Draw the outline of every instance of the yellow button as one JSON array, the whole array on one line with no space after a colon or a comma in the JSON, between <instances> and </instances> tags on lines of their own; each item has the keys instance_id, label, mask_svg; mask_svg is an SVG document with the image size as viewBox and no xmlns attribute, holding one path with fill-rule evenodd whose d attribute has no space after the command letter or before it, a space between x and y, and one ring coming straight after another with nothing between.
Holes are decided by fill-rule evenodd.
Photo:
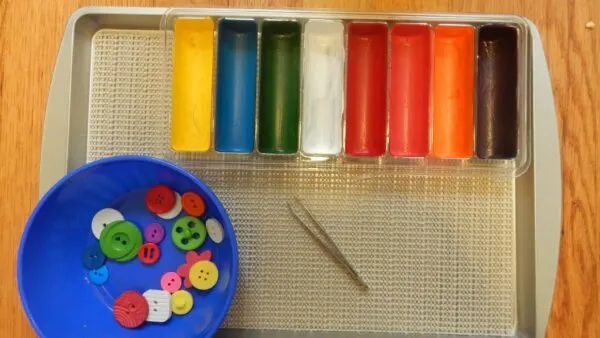
<instances>
[{"instance_id":1,"label":"yellow button","mask_svg":"<svg viewBox=\"0 0 600 338\"><path fill-rule=\"evenodd\" d=\"M172 312L178 315L183 315L187 313L192 309L193 305L193 298L191 294L187 291L183 290L179 290L171 295L171 300Z\"/></svg>"},{"instance_id":2,"label":"yellow button","mask_svg":"<svg viewBox=\"0 0 600 338\"><path fill-rule=\"evenodd\" d=\"M190 269L189 274L189 280L193 286L197 289L202 290L207 290L212 288L217 283L218 277L218 270L215 264L209 261L199 261L193 265Z\"/></svg>"}]
</instances>

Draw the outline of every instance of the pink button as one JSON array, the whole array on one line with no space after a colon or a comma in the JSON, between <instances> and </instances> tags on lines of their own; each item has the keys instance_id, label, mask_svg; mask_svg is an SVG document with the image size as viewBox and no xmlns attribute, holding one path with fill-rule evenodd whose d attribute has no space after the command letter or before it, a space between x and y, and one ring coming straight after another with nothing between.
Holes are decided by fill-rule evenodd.
<instances>
[{"instance_id":1,"label":"pink button","mask_svg":"<svg viewBox=\"0 0 600 338\"><path fill-rule=\"evenodd\" d=\"M173 272L167 272L162 276L161 281L161 285L162 289L171 293L173 293L177 291L181 288L182 283L182 279L181 278L177 273Z\"/></svg>"},{"instance_id":2,"label":"pink button","mask_svg":"<svg viewBox=\"0 0 600 338\"><path fill-rule=\"evenodd\" d=\"M158 223L152 223L147 226L144 230L144 235L146 242L154 243L158 243L162 241L165 235L165 231L163 227Z\"/></svg>"}]
</instances>

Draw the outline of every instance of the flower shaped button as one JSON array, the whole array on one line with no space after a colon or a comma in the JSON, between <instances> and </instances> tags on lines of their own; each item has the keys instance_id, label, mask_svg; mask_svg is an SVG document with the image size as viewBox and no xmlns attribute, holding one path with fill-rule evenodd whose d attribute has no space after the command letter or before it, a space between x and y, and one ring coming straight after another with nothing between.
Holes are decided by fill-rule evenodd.
<instances>
[{"instance_id":1,"label":"flower shaped button","mask_svg":"<svg viewBox=\"0 0 600 338\"><path fill-rule=\"evenodd\" d=\"M184 285L186 288L190 288L193 286L189 279L189 273L192 266L196 263L200 261L208 261L212 258L212 253L210 250L206 250L199 254L195 251L191 251L186 254L186 263L179 266L177 270L177 274L182 278L184 278Z\"/></svg>"}]
</instances>

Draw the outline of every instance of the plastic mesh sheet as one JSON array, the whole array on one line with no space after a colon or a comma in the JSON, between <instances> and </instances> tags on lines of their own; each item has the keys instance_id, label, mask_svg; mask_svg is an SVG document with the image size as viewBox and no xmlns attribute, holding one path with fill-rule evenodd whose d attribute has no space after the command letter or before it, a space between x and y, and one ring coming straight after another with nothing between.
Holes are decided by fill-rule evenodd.
<instances>
[{"instance_id":1,"label":"plastic mesh sheet","mask_svg":"<svg viewBox=\"0 0 600 338\"><path fill-rule=\"evenodd\" d=\"M218 167L207 166L195 156L172 153L169 146L170 80L170 56L165 51L165 32L154 31L101 30L93 38L90 105L87 156L88 161L119 154L143 154L170 159L190 169L211 186L226 206L236 231L240 255L240 274L236 297L224 326L232 328L450 333L482 335L513 335L516 327L515 236L515 183L513 178L487 176L415 175L394 169L376 170L361 167L325 166L317 170L300 170L283 166L224 164ZM369 292L362 292L351 279L312 239L290 214L285 203L293 196L301 197L369 286Z\"/></svg>"}]
</instances>

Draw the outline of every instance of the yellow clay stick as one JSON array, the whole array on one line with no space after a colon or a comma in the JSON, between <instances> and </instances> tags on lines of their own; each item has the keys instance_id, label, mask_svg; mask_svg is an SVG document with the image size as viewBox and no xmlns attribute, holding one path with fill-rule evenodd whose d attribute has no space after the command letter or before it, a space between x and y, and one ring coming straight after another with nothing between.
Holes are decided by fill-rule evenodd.
<instances>
[{"instance_id":1,"label":"yellow clay stick","mask_svg":"<svg viewBox=\"0 0 600 338\"><path fill-rule=\"evenodd\" d=\"M174 31L173 72L171 142L172 148L176 151L192 151L203 152L209 150L211 145L213 62L214 39L213 41L214 23L211 18L187 19L175 19Z\"/></svg>"}]
</instances>

